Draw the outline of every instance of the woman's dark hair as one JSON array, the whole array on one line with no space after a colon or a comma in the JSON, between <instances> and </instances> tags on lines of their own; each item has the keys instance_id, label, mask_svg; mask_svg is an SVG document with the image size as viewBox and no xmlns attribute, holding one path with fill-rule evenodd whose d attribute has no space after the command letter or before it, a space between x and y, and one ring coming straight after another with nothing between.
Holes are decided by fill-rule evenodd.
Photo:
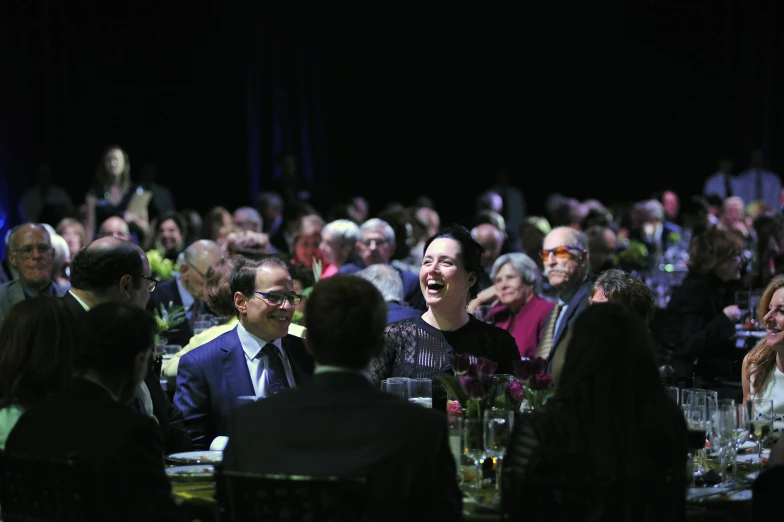
<instances>
[{"instance_id":1,"label":"woman's dark hair","mask_svg":"<svg viewBox=\"0 0 784 522\"><path fill-rule=\"evenodd\" d=\"M154 337L158 330L157 322L154 316L148 311L126 303L106 302L94 307L78 320L76 328L76 367L78 371L94 370L105 376L125 375L138 354L154 348Z\"/></svg>"},{"instance_id":2,"label":"woman's dark hair","mask_svg":"<svg viewBox=\"0 0 784 522\"><path fill-rule=\"evenodd\" d=\"M16 402L26 409L50 395L64 388L72 375L74 352L73 334L71 325L72 321L61 300L55 297L45 296L39 296L26 299L18 303L11 309L0 330L0 400L0 409Z\"/></svg>"},{"instance_id":3,"label":"woman's dark hair","mask_svg":"<svg viewBox=\"0 0 784 522\"><path fill-rule=\"evenodd\" d=\"M173 220L179 229L183 241L184 243L189 232L187 221L183 215L175 211L167 211L159 216L157 220L154 235L158 235L161 225L168 220Z\"/></svg>"},{"instance_id":4,"label":"woman's dark hair","mask_svg":"<svg viewBox=\"0 0 784 522\"><path fill-rule=\"evenodd\" d=\"M475 275L476 280L469 290L469 296L471 300L477 297L479 289L479 278L482 271L484 270L481 265L481 257L485 250L483 246L473 239L469 230L464 226L457 224L453 224L440 229L439 232L427 240L424 245L424 251L427 251L428 247L435 239L442 238L448 238L457 242L460 247L460 254L463 267L466 271Z\"/></svg>"},{"instance_id":5,"label":"woman's dark hair","mask_svg":"<svg viewBox=\"0 0 784 522\"><path fill-rule=\"evenodd\" d=\"M204 216L202 220L201 235L202 239L209 239L214 241L218 238L220 230L224 225L225 217L228 216L230 222L231 220L231 214L225 207L217 206L210 209Z\"/></svg>"},{"instance_id":6,"label":"woman's dark hair","mask_svg":"<svg viewBox=\"0 0 784 522\"><path fill-rule=\"evenodd\" d=\"M205 276L204 290L207 304L211 310L220 316L233 316L236 312L233 297L229 284L232 272L237 263L238 257L225 257L207 269Z\"/></svg>"},{"instance_id":7,"label":"woman's dark hair","mask_svg":"<svg viewBox=\"0 0 784 522\"><path fill-rule=\"evenodd\" d=\"M654 344L643 320L621 306L613 303L597 303L587 308L577 317L569 335L563 368L557 384L556 394L547 406L567 412L581 429L580 437L570 437L571 443L580 446L561 450L581 454L594 469L599 477L628 476L646 476L659 454L669 458L682 448L685 455L685 422L664 390L658 372ZM680 431L672 422L682 423Z\"/></svg>"},{"instance_id":8,"label":"woman's dark hair","mask_svg":"<svg viewBox=\"0 0 784 522\"><path fill-rule=\"evenodd\" d=\"M719 265L742 252L743 245L741 239L733 232L712 228L692 237L689 248L689 256L688 267L694 272L705 275L713 273Z\"/></svg>"}]
</instances>

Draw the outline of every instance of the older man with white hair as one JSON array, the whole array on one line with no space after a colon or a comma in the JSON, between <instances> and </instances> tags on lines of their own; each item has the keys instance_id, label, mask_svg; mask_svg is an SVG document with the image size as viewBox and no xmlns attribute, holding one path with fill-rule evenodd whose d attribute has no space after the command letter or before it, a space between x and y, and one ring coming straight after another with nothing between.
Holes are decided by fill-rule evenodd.
<instances>
[{"instance_id":1,"label":"older man with white hair","mask_svg":"<svg viewBox=\"0 0 784 522\"><path fill-rule=\"evenodd\" d=\"M558 298L556 305L549 315L536 355L551 361L558 345L567 329L587 306L592 284L588 277L589 269L589 260L588 239L584 233L569 227L556 227L545 237L540 255L544 263L545 273L552 288L556 290Z\"/></svg>"}]
</instances>

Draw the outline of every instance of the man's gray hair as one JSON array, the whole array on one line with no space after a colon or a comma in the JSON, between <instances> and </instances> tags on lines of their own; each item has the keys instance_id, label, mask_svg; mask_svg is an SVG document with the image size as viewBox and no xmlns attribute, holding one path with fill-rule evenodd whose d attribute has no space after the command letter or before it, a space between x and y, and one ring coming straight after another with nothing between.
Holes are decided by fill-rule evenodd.
<instances>
[{"instance_id":1,"label":"man's gray hair","mask_svg":"<svg viewBox=\"0 0 784 522\"><path fill-rule=\"evenodd\" d=\"M354 245L360 238L360 227L353 221L346 219L337 219L326 224L323 228L322 233L327 233L339 241L341 246L350 245Z\"/></svg>"},{"instance_id":2,"label":"man's gray hair","mask_svg":"<svg viewBox=\"0 0 784 522\"><path fill-rule=\"evenodd\" d=\"M402 278L397 270L390 265L384 264L373 264L355 273L355 275L367 280L371 282L379 291L386 302L395 302L402 303L404 300L404 291Z\"/></svg>"},{"instance_id":3,"label":"man's gray hair","mask_svg":"<svg viewBox=\"0 0 784 522\"><path fill-rule=\"evenodd\" d=\"M373 229L381 229L386 238L387 239L393 242L395 241L395 233L393 228L385 221L378 218L372 218L365 221L360 227L360 234L364 233L366 230Z\"/></svg>"},{"instance_id":4,"label":"man's gray hair","mask_svg":"<svg viewBox=\"0 0 784 522\"><path fill-rule=\"evenodd\" d=\"M498 273L505 264L509 264L521 278L523 282L533 287L535 295L540 295L542 290L542 274L535 262L526 254L515 252L500 255L492 266L490 275L492 280L494 281Z\"/></svg>"}]
</instances>

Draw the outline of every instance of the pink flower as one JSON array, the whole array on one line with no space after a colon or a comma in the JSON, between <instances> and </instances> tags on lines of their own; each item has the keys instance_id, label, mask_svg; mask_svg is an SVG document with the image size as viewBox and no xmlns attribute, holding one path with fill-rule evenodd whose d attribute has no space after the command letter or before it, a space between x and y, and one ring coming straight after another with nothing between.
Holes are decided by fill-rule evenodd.
<instances>
[{"instance_id":1,"label":"pink flower","mask_svg":"<svg viewBox=\"0 0 784 522\"><path fill-rule=\"evenodd\" d=\"M451 400L453 401L448 401L447 406L447 413L450 413L458 415L462 415L463 411L459 401Z\"/></svg>"},{"instance_id":2,"label":"pink flower","mask_svg":"<svg viewBox=\"0 0 784 522\"><path fill-rule=\"evenodd\" d=\"M524 387L522 383L516 380L513 380L505 384L508 393L510 397L517 401L522 401L524 394Z\"/></svg>"}]
</instances>

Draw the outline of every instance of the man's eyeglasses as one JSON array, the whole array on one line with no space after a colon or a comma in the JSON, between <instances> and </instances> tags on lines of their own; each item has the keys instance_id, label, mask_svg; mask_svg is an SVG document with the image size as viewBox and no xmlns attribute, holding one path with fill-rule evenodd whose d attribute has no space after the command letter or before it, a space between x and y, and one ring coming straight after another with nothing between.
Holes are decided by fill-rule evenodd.
<instances>
[{"instance_id":1,"label":"man's eyeglasses","mask_svg":"<svg viewBox=\"0 0 784 522\"><path fill-rule=\"evenodd\" d=\"M387 239L371 239L369 240L360 240L359 243L365 247L370 248L374 247L376 248L380 248L390 245L391 241Z\"/></svg>"},{"instance_id":2,"label":"man's eyeglasses","mask_svg":"<svg viewBox=\"0 0 784 522\"><path fill-rule=\"evenodd\" d=\"M13 251L17 253L23 257L30 257L33 253L36 249L40 255L47 255L53 251L53 248L50 244L43 244L27 245L23 246L19 248L14 248Z\"/></svg>"},{"instance_id":3,"label":"man's eyeglasses","mask_svg":"<svg viewBox=\"0 0 784 522\"><path fill-rule=\"evenodd\" d=\"M149 281L150 282L148 286L148 288L150 292L154 292L159 281L153 278L141 274L138 276Z\"/></svg>"},{"instance_id":4,"label":"man's eyeglasses","mask_svg":"<svg viewBox=\"0 0 784 522\"><path fill-rule=\"evenodd\" d=\"M544 249L540 250L540 256L544 262L549 259L550 254L554 255L556 259L570 259L574 255L573 252L575 253L584 252L584 250L578 247L565 245L550 249Z\"/></svg>"},{"instance_id":5,"label":"man's eyeglasses","mask_svg":"<svg viewBox=\"0 0 784 522\"><path fill-rule=\"evenodd\" d=\"M286 301L293 306L295 306L300 303L302 299L302 295L294 294L270 293L258 291L254 291L254 293L264 298L266 301L275 306L280 306Z\"/></svg>"},{"instance_id":6,"label":"man's eyeglasses","mask_svg":"<svg viewBox=\"0 0 784 522\"><path fill-rule=\"evenodd\" d=\"M201 279L206 279L206 275L203 273L198 269L191 263L186 260L185 263L194 271L200 276L203 278Z\"/></svg>"}]
</instances>

